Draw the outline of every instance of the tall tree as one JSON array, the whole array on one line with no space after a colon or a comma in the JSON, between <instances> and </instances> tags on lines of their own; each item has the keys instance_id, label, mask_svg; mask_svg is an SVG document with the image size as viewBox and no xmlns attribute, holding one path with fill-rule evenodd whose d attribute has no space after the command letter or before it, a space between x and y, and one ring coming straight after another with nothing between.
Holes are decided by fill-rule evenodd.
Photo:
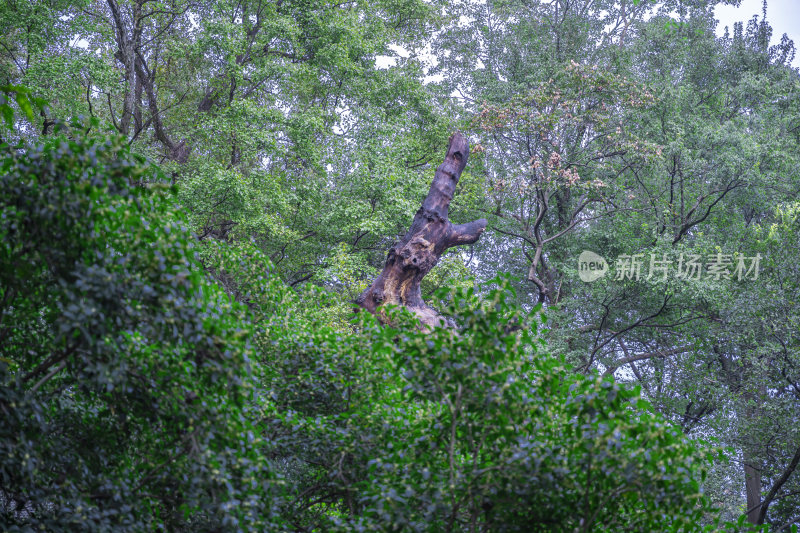
<instances>
[{"instance_id":1,"label":"tall tree","mask_svg":"<svg viewBox=\"0 0 800 533\"><path fill-rule=\"evenodd\" d=\"M613 3L557 2L464 3L469 18L447 28L439 38L436 71L442 73L444 91L457 97L485 152L480 171L485 179L485 202L474 205L489 217L489 229L479 248L480 274L490 278L496 270L513 270L526 280L522 301L546 303L555 322L549 340L585 371L596 369L642 383L658 408L689 431L713 432L740 452L741 506L728 508L730 514L747 513L752 522L770 520L767 512L759 514L792 478L794 447L782 445L781 467L766 478L765 454L771 439L786 432L769 423L771 408L794 419L798 406L772 395L787 385L768 378L764 363L777 360L777 353L756 355L756 347L768 345L766 337L752 329L761 313L753 303L766 279L749 280L748 306L731 302L743 285L712 277L704 266L696 280L685 262L694 254L705 264L720 253L727 258L747 257L747 268L759 252L757 230L775 221L776 209L798 195L797 71L788 67L795 50L788 38L770 46L771 28L762 18L737 27L726 38L715 38L714 2ZM589 284L579 279L577 259L584 249L602 253L611 265L606 277ZM719 492L719 502L733 501ZM789 313L779 321L789 325Z\"/></svg>"}]
</instances>

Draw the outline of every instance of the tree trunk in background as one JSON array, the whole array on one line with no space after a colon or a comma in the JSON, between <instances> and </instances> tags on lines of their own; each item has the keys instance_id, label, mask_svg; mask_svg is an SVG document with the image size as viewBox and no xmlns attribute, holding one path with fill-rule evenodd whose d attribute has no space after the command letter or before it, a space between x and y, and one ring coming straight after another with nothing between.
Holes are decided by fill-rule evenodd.
<instances>
[{"instance_id":1,"label":"tree trunk in background","mask_svg":"<svg viewBox=\"0 0 800 533\"><path fill-rule=\"evenodd\" d=\"M486 227L487 221L483 219L455 226L448 219L448 210L457 183L466 164L469 153L469 143L463 135L455 133L450 139L445 158L436 171L429 193L416 213L410 229L404 237L389 249L383 271L368 289L361 294L356 301L361 307L375 314L380 305L389 304L404 306L416 315L425 326L430 328L443 325L453 326L424 302L421 295L420 284L425 275L437 264L443 252L450 247L476 242Z\"/></svg>"},{"instance_id":2,"label":"tree trunk in background","mask_svg":"<svg viewBox=\"0 0 800 533\"><path fill-rule=\"evenodd\" d=\"M747 519L751 524L758 524L762 501L762 478L763 458L758 456L754 449L750 448L751 443L746 443L743 453L743 461L744 465ZM742 395L746 402L745 413L746 420L750 423L754 423L763 416L761 401L766 395L766 389L759 385L757 394L754 390L748 390Z\"/></svg>"},{"instance_id":3,"label":"tree trunk in background","mask_svg":"<svg viewBox=\"0 0 800 533\"><path fill-rule=\"evenodd\" d=\"M749 463L746 458L744 465L747 514L748 521L753 524L758 524L758 518L760 513L761 495L761 472L758 467Z\"/></svg>"}]
</instances>

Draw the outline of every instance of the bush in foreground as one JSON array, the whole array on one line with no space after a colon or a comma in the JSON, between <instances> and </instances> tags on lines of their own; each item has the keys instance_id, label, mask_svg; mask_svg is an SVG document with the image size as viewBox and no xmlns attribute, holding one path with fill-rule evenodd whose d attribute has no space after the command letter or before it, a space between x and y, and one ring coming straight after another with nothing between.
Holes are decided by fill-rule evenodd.
<instances>
[{"instance_id":1,"label":"bush in foreground","mask_svg":"<svg viewBox=\"0 0 800 533\"><path fill-rule=\"evenodd\" d=\"M542 348L537 332L544 318L509 306L509 288L502 281L479 297L467 289L440 295L460 329L423 332L404 313L396 312L389 327L362 313L351 326L342 327L320 290L291 291L270 273L269 261L254 246L211 242L199 246L183 226L170 190L158 185L158 170L130 153L124 140L114 137L78 140L61 136L15 148L3 147L0 187L0 413L0 525L8 531L291 530L542 531L695 530L708 509L700 489L709 453L658 417L631 391L609 379L579 374Z\"/></svg>"}]
</instances>

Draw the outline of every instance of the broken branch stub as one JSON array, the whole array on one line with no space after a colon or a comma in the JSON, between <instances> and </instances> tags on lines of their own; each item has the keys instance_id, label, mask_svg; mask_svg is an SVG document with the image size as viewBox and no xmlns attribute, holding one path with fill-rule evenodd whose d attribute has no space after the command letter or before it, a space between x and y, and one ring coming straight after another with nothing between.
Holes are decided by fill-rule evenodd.
<instances>
[{"instance_id":1,"label":"broken branch stub","mask_svg":"<svg viewBox=\"0 0 800 533\"><path fill-rule=\"evenodd\" d=\"M437 264L443 252L450 247L475 243L487 226L486 218L455 226L448 219L448 210L457 183L466 164L469 153L469 142L459 133L455 133L450 139L444 161L437 169L428 194L416 214L409 230L404 237L389 249L383 271L368 289L357 298L356 303L374 314L381 305L392 304L406 307L417 316L426 327L453 325L424 302L421 295L420 284L425 275Z\"/></svg>"}]
</instances>

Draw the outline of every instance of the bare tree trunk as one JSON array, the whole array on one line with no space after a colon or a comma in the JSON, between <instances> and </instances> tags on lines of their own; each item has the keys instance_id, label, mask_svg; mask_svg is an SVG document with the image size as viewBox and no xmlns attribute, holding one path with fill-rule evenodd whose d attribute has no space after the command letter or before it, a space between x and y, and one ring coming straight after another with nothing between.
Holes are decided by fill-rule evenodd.
<instances>
[{"instance_id":1,"label":"bare tree trunk","mask_svg":"<svg viewBox=\"0 0 800 533\"><path fill-rule=\"evenodd\" d=\"M761 501L761 470L746 460L744 464L745 482L746 495L747 517L749 522L753 524L758 524L758 518L760 513Z\"/></svg>"},{"instance_id":2,"label":"bare tree trunk","mask_svg":"<svg viewBox=\"0 0 800 533\"><path fill-rule=\"evenodd\" d=\"M114 56L123 64L125 71L126 87L122 113L118 130L124 135L128 136L131 121L134 115L136 84L136 74L134 66L135 56L135 46L132 39L128 35L123 13L116 0L107 0L111 11L118 49ZM131 24L136 25L135 16Z\"/></svg>"},{"instance_id":3,"label":"bare tree trunk","mask_svg":"<svg viewBox=\"0 0 800 533\"><path fill-rule=\"evenodd\" d=\"M758 525L762 502L762 474L763 460L757 457L751 443L746 442L743 451L743 459L744 465L747 518L750 523ZM761 403L762 399L766 394L766 390L761 385L757 395L753 390L749 390L744 393L743 398L747 403L744 411L747 422L759 420L762 415Z\"/></svg>"},{"instance_id":4,"label":"bare tree trunk","mask_svg":"<svg viewBox=\"0 0 800 533\"><path fill-rule=\"evenodd\" d=\"M423 301L420 288L421 280L438 262L443 252L450 247L476 242L486 227L487 221L483 219L455 226L448 219L448 209L454 193L455 187L466 164L469 153L468 139L456 132L450 139L444 161L437 169L429 192L416 214L409 230L403 238L389 249L383 271L368 289L358 297L357 304L375 314L380 305L389 304L404 306L417 315L422 323L429 328L450 324Z\"/></svg>"}]
</instances>

